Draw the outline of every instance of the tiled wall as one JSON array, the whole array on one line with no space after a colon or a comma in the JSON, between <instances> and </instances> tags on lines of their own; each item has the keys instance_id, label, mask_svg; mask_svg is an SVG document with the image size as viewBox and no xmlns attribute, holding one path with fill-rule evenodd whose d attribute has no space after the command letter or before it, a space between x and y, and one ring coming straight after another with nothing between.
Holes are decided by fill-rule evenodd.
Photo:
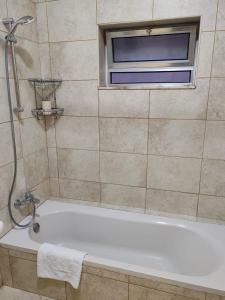
<instances>
[{"instance_id":1,"label":"tiled wall","mask_svg":"<svg viewBox=\"0 0 225 300\"><path fill-rule=\"evenodd\" d=\"M49 279L43 279L37 278L36 267L37 255L8 249L0 248L0 263L5 266L2 275L4 286L12 287L14 289L3 287L0 292L0 299L12 300L16 299L33 300L121 300L209 300L225 300L225 297L207 293L203 291L195 290L180 286L154 280L135 277L124 273L119 273L108 269L98 268L85 264L83 268L80 285L78 289L74 289L67 283ZM6 298L1 298L3 294Z\"/></svg>"},{"instance_id":2,"label":"tiled wall","mask_svg":"<svg viewBox=\"0 0 225 300\"><path fill-rule=\"evenodd\" d=\"M42 73L47 76L61 77L64 81L58 92L59 105L65 108L65 113L54 126L49 127L47 131L51 189L52 195L65 198L90 201L98 204L137 209L144 212L155 212L221 219L225 220L225 79L225 0L126 0L84 0L57 0L55 1L41 1L37 4L38 28L42 66ZM200 16L201 20L196 89L172 90L115 90L98 88L98 34L97 25L124 22L132 22L191 17Z\"/></svg>"},{"instance_id":3,"label":"tiled wall","mask_svg":"<svg viewBox=\"0 0 225 300\"><path fill-rule=\"evenodd\" d=\"M49 190L48 167L48 163L45 126L44 122L39 122L34 118L32 118L31 111L35 104L34 95L33 91L26 78L40 76L40 61L36 25L36 21L28 26L19 27L17 32L18 34L18 41L16 48L19 78L22 105L24 106L24 112L20 114L19 118L15 115L15 122L17 146L18 166L18 173L15 191L13 195L14 200L21 195L27 190L35 188L35 195L45 200ZM0 23L0 56L1 60L0 69L0 166L0 220L4 220L5 226L4 233L8 231L12 226L9 218L7 206L8 195L13 173L13 157L11 136L9 118L9 114L7 94L5 77L4 50L4 38L6 34L4 26ZM12 17L17 18L26 15L36 16L36 8L34 3L29 0L0 0L0 19L7 17ZM11 70L10 70L12 97L15 105L15 96ZM19 211L14 211L16 219L20 220L26 212L19 213Z\"/></svg>"}]
</instances>

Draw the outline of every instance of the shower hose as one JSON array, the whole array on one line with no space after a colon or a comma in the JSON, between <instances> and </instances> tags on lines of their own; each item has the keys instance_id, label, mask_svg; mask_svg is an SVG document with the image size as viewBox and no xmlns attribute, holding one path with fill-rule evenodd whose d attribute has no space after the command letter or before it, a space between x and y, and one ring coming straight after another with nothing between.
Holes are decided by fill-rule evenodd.
<instances>
[{"instance_id":1,"label":"shower hose","mask_svg":"<svg viewBox=\"0 0 225 300\"><path fill-rule=\"evenodd\" d=\"M31 226L35 217L36 212L36 208L34 203L32 203L32 218L25 224L19 224L15 219L13 215L12 208L12 197L16 182L17 172L17 152L16 145L15 130L13 116L13 112L11 95L10 86L9 73L8 54L8 50L10 43L8 39L6 37L5 46L5 68L6 76L7 90L9 109L10 116L11 132L12 141L13 153L13 160L14 166L13 175L13 179L11 184L9 193L8 198L8 208L9 214L11 219L14 224L15 225L21 228L25 228Z\"/></svg>"}]
</instances>

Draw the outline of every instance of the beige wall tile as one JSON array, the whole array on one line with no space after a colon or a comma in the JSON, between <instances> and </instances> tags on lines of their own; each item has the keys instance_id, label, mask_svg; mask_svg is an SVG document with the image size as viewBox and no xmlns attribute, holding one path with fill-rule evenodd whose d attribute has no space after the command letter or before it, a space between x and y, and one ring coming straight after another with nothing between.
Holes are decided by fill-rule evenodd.
<instances>
[{"instance_id":1,"label":"beige wall tile","mask_svg":"<svg viewBox=\"0 0 225 300\"><path fill-rule=\"evenodd\" d=\"M207 119L212 120L225 120L225 79L223 78L213 78L211 79L210 88L209 98Z\"/></svg>"},{"instance_id":2,"label":"beige wall tile","mask_svg":"<svg viewBox=\"0 0 225 300\"><path fill-rule=\"evenodd\" d=\"M5 0L1 0L0 3L0 18L2 19L7 17L7 1ZM0 28L0 29L5 31L6 29L4 25L3 25L1 21Z\"/></svg>"},{"instance_id":3,"label":"beige wall tile","mask_svg":"<svg viewBox=\"0 0 225 300\"><path fill-rule=\"evenodd\" d=\"M209 294L207 292L206 296L206 300L225 300L225 297L211 294Z\"/></svg>"},{"instance_id":4,"label":"beige wall tile","mask_svg":"<svg viewBox=\"0 0 225 300\"><path fill-rule=\"evenodd\" d=\"M128 300L128 284L124 282L118 281L112 279L101 277L94 275L83 273L80 286L77 290L67 286L67 300L88 300L86 299L93 300L99 299L104 300Z\"/></svg>"},{"instance_id":5,"label":"beige wall tile","mask_svg":"<svg viewBox=\"0 0 225 300\"><path fill-rule=\"evenodd\" d=\"M23 149L23 153L25 156L34 152L41 150L41 149L46 147L46 140L45 125L43 122L39 121L38 122L36 118L28 118L30 119L25 119L21 124L20 122L21 136L22 143Z\"/></svg>"},{"instance_id":6,"label":"beige wall tile","mask_svg":"<svg viewBox=\"0 0 225 300\"><path fill-rule=\"evenodd\" d=\"M37 267L35 262L14 257L10 257L10 261L13 279L13 287L24 290L30 292L36 293L47 296L62 300L66 299L65 290L65 284L64 282L46 279L37 279Z\"/></svg>"},{"instance_id":7,"label":"beige wall tile","mask_svg":"<svg viewBox=\"0 0 225 300\"><path fill-rule=\"evenodd\" d=\"M148 161L148 187L157 189L177 191L183 192L198 193L199 189L200 172L201 164L201 160L199 159L187 158L169 157L151 156L150 154Z\"/></svg>"},{"instance_id":8,"label":"beige wall tile","mask_svg":"<svg viewBox=\"0 0 225 300\"><path fill-rule=\"evenodd\" d=\"M27 0L23 0L17 1L11 0L7 0L7 2L8 16L13 17L16 19L26 15L33 16L35 19L36 13L36 9L35 4L31 2L33 1ZM30 26L20 26L17 31L18 36L19 36L35 41L37 41L37 35L36 20L34 20L34 22L30 24L28 25Z\"/></svg>"},{"instance_id":9,"label":"beige wall tile","mask_svg":"<svg viewBox=\"0 0 225 300\"><path fill-rule=\"evenodd\" d=\"M20 79L26 79L30 78L39 77L40 75L40 66L39 49L38 45L36 42L32 42L24 39L18 39L18 43L16 45L17 58L18 70L18 75Z\"/></svg>"},{"instance_id":10,"label":"beige wall tile","mask_svg":"<svg viewBox=\"0 0 225 300\"><path fill-rule=\"evenodd\" d=\"M99 153L96 151L77 150L67 149L60 149L59 147L58 152L59 176L62 178L73 179L93 181L99 181Z\"/></svg>"},{"instance_id":11,"label":"beige wall tile","mask_svg":"<svg viewBox=\"0 0 225 300\"><path fill-rule=\"evenodd\" d=\"M20 116L22 119L32 117L31 109L37 108L36 107L34 91L34 90L30 83L26 80L20 80L19 83L20 87L21 103L24 109L24 110L20 115ZM13 88L13 85L12 86ZM15 98L14 99L15 101Z\"/></svg>"},{"instance_id":12,"label":"beige wall tile","mask_svg":"<svg viewBox=\"0 0 225 300\"><path fill-rule=\"evenodd\" d=\"M58 177L58 167L57 163L58 165L57 158L57 149L55 148L48 148L48 155L49 171L49 176L52 177Z\"/></svg>"},{"instance_id":13,"label":"beige wall tile","mask_svg":"<svg viewBox=\"0 0 225 300\"><path fill-rule=\"evenodd\" d=\"M200 33L199 52L197 64L197 76L200 77L210 77L212 65L213 52L214 40L215 32L202 32Z\"/></svg>"},{"instance_id":14,"label":"beige wall tile","mask_svg":"<svg viewBox=\"0 0 225 300\"><path fill-rule=\"evenodd\" d=\"M205 121L183 120L149 120L149 144L148 148L149 154L161 155L193 157L201 157L203 149L203 142L205 127Z\"/></svg>"},{"instance_id":15,"label":"beige wall tile","mask_svg":"<svg viewBox=\"0 0 225 300\"><path fill-rule=\"evenodd\" d=\"M212 76L216 76L221 77L225 76L225 31L218 31L216 32L215 41L214 52L213 59L212 72Z\"/></svg>"},{"instance_id":16,"label":"beige wall tile","mask_svg":"<svg viewBox=\"0 0 225 300\"><path fill-rule=\"evenodd\" d=\"M40 61L40 70L42 78L51 78L51 67L50 52L50 48L48 43L40 43L39 45Z\"/></svg>"},{"instance_id":17,"label":"beige wall tile","mask_svg":"<svg viewBox=\"0 0 225 300\"><path fill-rule=\"evenodd\" d=\"M27 292L17 289L6 286L2 286L4 287L0 288L0 299L15 300L17 299L22 300L40 300L40 296L39 295Z\"/></svg>"},{"instance_id":18,"label":"beige wall tile","mask_svg":"<svg viewBox=\"0 0 225 300\"><path fill-rule=\"evenodd\" d=\"M56 138L55 125L53 124L51 124L52 121L50 120L46 120L46 128L47 142L47 146L50 147L56 147ZM49 122L50 122L50 124L48 123Z\"/></svg>"},{"instance_id":19,"label":"beige wall tile","mask_svg":"<svg viewBox=\"0 0 225 300\"><path fill-rule=\"evenodd\" d=\"M5 79L0 79L0 123L7 122L8 122L10 117L9 114L8 102L7 95L6 83Z\"/></svg>"},{"instance_id":20,"label":"beige wall tile","mask_svg":"<svg viewBox=\"0 0 225 300\"><path fill-rule=\"evenodd\" d=\"M7 255L1 255L0 253L0 271L2 282L3 285L12 286L12 276L10 267L9 256ZM3 298L1 298L1 292L0 293L0 299L5 299ZM8 299L8 298L4 298L6 299ZM1 288L0 290L1 291Z\"/></svg>"},{"instance_id":21,"label":"beige wall tile","mask_svg":"<svg viewBox=\"0 0 225 300\"><path fill-rule=\"evenodd\" d=\"M50 50L51 50L52 65L52 69L54 76L61 78L65 80L77 80L98 79L98 62L97 41L78 41L76 42L71 42L59 43L51 44Z\"/></svg>"},{"instance_id":22,"label":"beige wall tile","mask_svg":"<svg viewBox=\"0 0 225 300\"><path fill-rule=\"evenodd\" d=\"M59 197L59 182L58 178L51 178L49 179L50 189L50 195L53 197Z\"/></svg>"},{"instance_id":23,"label":"beige wall tile","mask_svg":"<svg viewBox=\"0 0 225 300\"><path fill-rule=\"evenodd\" d=\"M125 152L136 153L147 154L148 125L148 120L140 119L116 118L100 118L100 149L107 151Z\"/></svg>"},{"instance_id":24,"label":"beige wall tile","mask_svg":"<svg viewBox=\"0 0 225 300\"><path fill-rule=\"evenodd\" d=\"M36 152L25 157L24 158L24 166L25 176L28 190L29 189L31 189L38 184L48 177L48 163L47 150L43 149Z\"/></svg>"},{"instance_id":25,"label":"beige wall tile","mask_svg":"<svg viewBox=\"0 0 225 300\"><path fill-rule=\"evenodd\" d=\"M139 208L145 208L145 198L146 190L145 188L141 188L126 186L115 185L109 184L101 184L101 199L102 203L110 204L119 206L123 206Z\"/></svg>"},{"instance_id":26,"label":"beige wall tile","mask_svg":"<svg viewBox=\"0 0 225 300\"><path fill-rule=\"evenodd\" d=\"M147 209L151 210L152 211L160 211L173 214L180 214L185 215L196 216L197 211L198 195L196 194L189 194L177 192L165 191L158 190L148 189L147 196L147 206L146 204Z\"/></svg>"},{"instance_id":27,"label":"beige wall tile","mask_svg":"<svg viewBox=\"0 0 225 300\"><path fill-rule=\"evenodd\" d=\"M149 108L149 91L136 91L132 90L128 91L116 90L99 90L99 110L100 116L109 117L119 117L148 118Z\"/></svg>"},{"instance_id":28,"label":"beige wall tile","mask_svg":"<svg viewBox=\"0 0 225 300\"><path fill-rule=\"evenodd\" d=\"M0 184L0 209L7 206L8 198L9 188L11 184L14 168L13 162L1 168L0 169L0 179L1 177ZM13 194L13 198L15 199L20 196L25 192L26 188L24 172L23 164L23 160L21 160L17 162L17 168L18 174L16 179L16 183Z\"/></svg>"},{"instance_id":29,"label":"beige wall tile","mask_svg":"<svg viewBox=\"0 0 225 300\"><path fill-rule=\"evenodd\" d=\"M147 155L132 154L122 153L104 152L100 152L100 167L101 181L105 183L111 183L128 185L132 186L136 186L145 187L146 185L146 177Z\"/></svg>"},{"instance_id":30,"label":"beige wall tile","mask_svg":"<svg viewBox=\"0 0 225 300\"><path fill-rule=\"evenodd\" d=\"M84 264L83 269L82 269L84 273L87 273L95 275L112 279L119 281L128 282L128 275L124 273L120 273L113 271L102 268L97 268L89 266Z\"/></svg>"},{"instance_id":31,"label":"beige wall tile","mask_svg":"<svg viewBox=\"0 0 225 300\"><path fill-rule=\"evenodd\" d=\"M198 212L198 216L204 218L216 219L221 220L225 220L225 198L223 197L208 196L204 195L200 195L199 197Z\"/></svg>"},{"instance_id":32,"label":"beige wall tile","mask_svg":"<svg viewBox=\"0 0 225 300\"><path fill-rule=\"evenodd\" d=\"M204 156L205 158L218 159L225 159L225 122L223 121L207 121L206 126L205 142L204 147Z\"/></svg>"},{"instance_id":33,"label":"beige wall tile","mask_svg":"<svg viewBox=\"0 0 225 300\"><path fill-rule=\"evenodd\" d=\"M40 205L45 201L49 199L50 195L50 187L49 178L45 179L43 179L45 180L36 186L35 187L33 192L34 196L38 198L40 200L40 204L38 205Z\"/></svg>"},{"instance_id":34,"label":"beige wall tile","mask_svg":"<svg viewBox=\"0 0 225 300\"><path fill-rule=\"evenodd\" d=\"M217 0L182 0L184 1L176 0L169 0L171 1L163 0L155 0L154 5L153 15L154 19L177 18L187 17L200 16L202 17L201 23L202 30L209 31L215 29L216 22L217 4Z\"/></svg>"},{"instance_id":35,"label":"beige wall tile","mask_svg":"<svg viewBox=\"0 0 225 300\"><path fill-rule=\"evenodd\" d=\"M0 58L2 62L4 61L5 57L5 41L2 37L2 39L0 39ZM1 78L5 78L5 64L1 63L0 66L0 76ZM9 66L9 70L11 71L11 69Z\"/></svg>"},{"instance_id":36,"label":"beige wall tile","mask_svg":"<svg viewBox=\"0 0 225 300\"><path fill-rule=\"evenodd\" d=\"M2 166L9 163L13 161L13 150L12 145L11 130L10 123L3 123L1 124L0 125L0 134L1 138L0 149L1 156L0 154L0 166ZM17 157L18 159L22 157L22 148L21 144L20 135L19 129L18 122L14 122L16 139L17 149Z\"/></svg>"},{"instance_id":37,"label":"beige wall tile","mask_svg":"<svg viewBox=\"0 0 225 300\"><path fill-rule=\"evenodd\" d=\"M111 1L103 0L97 0L97 20L99 24L103 23L126 22L130 21L134 22L137 21L152 20L152 16L153 0L144 0L140 1L136 0L128 0L130 1L118 0Z\"/></svg>"},{"instance_id":38,"label":"beige wall tile","mask_svg":"<svg viewBox=\"0 0 225 300\"><path fill-rule=\"evenodd\" d=\"M201 184L200 193L203 194L221 196L225 196L225 161L220 160L216 160L204 159L203 162L201 180Z\"/></svg>"},{"instance_id":39,"label":"beige wall tile","mask_svg":"<svg viewBox=\"0 0 225 300\"><path fill-rule=\"evenodd\" d=\"M36 11L37 25L37 29L38 39L39 43L48 42L48 27L47 20L48 22L47 15L47 4L45 3L38 3L36 6ZM58 23L58 20L57 21Z\"/></svg>"},{"instance_id":40,"label":"beige wall tile","mask_svg":"<svg viewBox=\"0 0 225 300\"><path fill-rule=\"evenodd\" d=\"M147 289L141 286L140 286L129 284L129 300L150 300L147 297Z\"/></svg>"},{"instance_id":41,"label":"beige wall tile","mask_svg":"<svg viewBox=\"0 0 225 300\"><path fill-rule=\"evenodd\" d=\"M65 81L57 92L57 100L59 107L64 107L64 115L79 116L98 116L98 100L97 81Z\"/></svg>"},{"instance_id":42,"label":"beige wall tile","mask_svg":"<svg viewBox=\"0 0 225 300\"><path fill-rule=\"evenodd\" d=\"M37 259L37 254L30 253L18 250L10 249L8 251L10 256L15 256L13 257L21 258L27 260L36 261Z\"/></svg>"},{"instance_id":43,"label":"beige wall tile","mask_svg":"<svg viewBox=\"0 0 225 300\"><path fill-rule=\"evenodd\" d=\"M219 30L225 30L225 1L223 0L219 0L218 11L217 20L217 24L216 29Z\"/></svg>"},{"instance_id":44,"label":"beige wall tile","mask_svg":"<svg viewBox=\"0 0 225 300\"><path fill-rule=\"evenodd\" d=\"M57 146L61 148L73 148L77 149L98 150L99 148L99 137L98 118L94 117L61 117L56 124L56 130Z\"/></svg>"},{"instance_id":45,"label":"beige wall tile","mask_svg":"<svg viewBox=\"0 0 225 300\"><path fill-rule=\"evenodd\" d=\"M68 41L94 39L96 38L96 0L84 0L86 1L78 0L65 0L63 1L55 1L47 3L48 13L49 39L51 42Z\"/></svg>"},{"instance_id":46,"label":"beige wall tile","mask_svg":"<svg viewBox=\"0 0 225 300\"><path fill-rule=\"evenodd\" d=\"M60 197L73 199L87 201L92 201L96 202L100 201L100 184L95 182L82 181L74 180L63 179L59 179L60 191Z\"/></svg>"},{"instance_id":47,"label":"beige wall tile","mask_svg":"<svg viewBox=\"0 0 225 300\"><path fill-rule=\"evenodd\" d=\"M139 286L130 284L129 287L129 300L173 300L195 300L196 298L187 297L164 292L162 291L158 291L153 289L149 289Z\"/></svg>"},{"instance_id":48,"label":"beige wall tile","mask_svg":"<svg viewBox=\"0 0 225 300\"><path fill-rule=\"evenodd\" d=\"M133 284L149 288L149 289L153 289L179 295L184 296L190 297L192 300L192 296L195 300L205 300L205 293L200 291L190 289L186 288L176 285L169 284L152 279L147 279L138 277L130 276L129 277L129 282Z\"/></svg>"},{"instance_id":49,"label":"beige wall tile","mask_svg":"<svg viewBox=\"0 0 225 300\"><path fill-rule=\"evenodd\" d=\"M184 90L152 90L150 96L150 118L158 118L181 119L205 119L206 115L209 85L209 79L198 79L197 82L196 89Z\"/></svg>"}]
</instances>

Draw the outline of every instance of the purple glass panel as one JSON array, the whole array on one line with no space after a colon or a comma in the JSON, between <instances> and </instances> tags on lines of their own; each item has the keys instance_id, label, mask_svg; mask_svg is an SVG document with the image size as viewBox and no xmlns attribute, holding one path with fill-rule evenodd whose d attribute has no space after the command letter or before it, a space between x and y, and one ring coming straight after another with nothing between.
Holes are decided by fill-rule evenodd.
<instances>
[{"instance_id":1,"label":"purple glass panel","mask_svg":"<svg viewBox=\"0 0 225 300\"><path fill-rule=\"evenodd\" d=\"M128 84L149 83L189 83L191 79L191 71L158 71L154 72L113 72L110 74L111 80L111 84Z\"/></svg>"},{"instance_id":2,"label":"purple glass panel","mask_svg":"<svg viewBox=\"0 0 225 300\"><path fill-rule=\"evenodd\" d=\"M188 33L181 33L179 34L156 35L148 36L125 37L119 38L113 38L112 41L113 59L114 63L125 62L155 61L176 60L184 60L188 59L188 53L190 34Z\"/></svg>"}]
</instances>

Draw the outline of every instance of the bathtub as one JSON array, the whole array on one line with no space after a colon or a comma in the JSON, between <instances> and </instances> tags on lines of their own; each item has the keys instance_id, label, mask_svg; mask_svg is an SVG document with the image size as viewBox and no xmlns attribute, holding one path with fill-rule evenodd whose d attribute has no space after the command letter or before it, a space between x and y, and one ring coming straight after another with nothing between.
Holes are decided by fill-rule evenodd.
<instances>
[{"instance_id":1,"label":"bathtub","mask_svg":"<svg viewBox=\"0 0 225 300\"><path fill-rule=\"evenodd\" d=\"M27 229L13 229L0 240L0 246L21 250L32 253L36 253L41 243L47 242L88 252L84 263L91 266L99 267L140 277L154 279L164 282L209 292L225 295L225 226L207 223L193 222L189 221L128 212L118 211L110 209L73 204L54 201L47 201L37 210L40 227L39 234Z\"/></svg>"}]
</instances>

